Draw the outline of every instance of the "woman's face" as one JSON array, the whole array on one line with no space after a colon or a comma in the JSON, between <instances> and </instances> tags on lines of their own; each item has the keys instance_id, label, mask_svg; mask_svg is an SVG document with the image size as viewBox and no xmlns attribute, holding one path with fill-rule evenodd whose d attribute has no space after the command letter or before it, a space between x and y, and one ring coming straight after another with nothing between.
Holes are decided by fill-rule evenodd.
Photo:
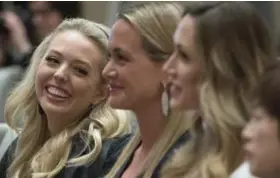
<instances>
[{"instance_id":1,"label":"woman's face","mask_svg":"<svg viewBox=\"0 0 280 178\"><path fill-rule=\"evenodd\" d=\"M177 28L174 35L174 40L175 50L171 56L165 64L163 68L164 72L167 74L170 85L171 106L172 108L187 109L194 109L198 107L199 98L198 95L198 81L199 83L201 57L196 45L195 40L195 19L189 16L187 16L182 19Z\"/></svg>"},{"instance_id":2,"label":"woman's face","mask_svg":"<svg viewBox=\"0 0 280 178\"><path fill-rule=\"evenodd\" d=\"M163 63L155 62L151 59L148 56L143 48L140 34L132 25L125 21L120 19L113 25L109 41L109 49L110 59L103 71L103 77L108 81L109 94L108 103L114 108L136 110L143 107L148 107L152 103L160 101L161 93L159 90L161 79L163 78L163 74L161 70Z\"/></svg>"},{"instance_id":3,"label":"woman's face","mask_svg":"<svg viewBox=\"0 0 280 178\"><path fill-rule=\"evenodd\" d=\"M32 21L36 30L36 32L39 36L40 39L42 39L48 35L50 33L60 24L63 19L61 15L58 11L53 10L50 3L46 1L32 1L30 2L29 3L29 8L32 13Z\"/></svg>"},{"instance_id":4,"label":"woman's face","mask_svg":"<svg viewBox=\"0 0 280 178\"><path fill-rule=\"evenodd\" d=\"M244 129L242 134L244 141L244 148L246 155L246 159L248 160L252 174L258 177L276 177L280 175L280 143L278 125L278 121L275 119L261 107L253 109L249 123L247 125Z\"/></svg>"},{"instance_id":5,"label":"woman's face","mask_svg":"<svg viewBox=\"0 0 280 178\"><path fill-rule=\"evenodd\" d=\"M55 123L60 123L69 124L82 117L88 109L91 104L95 104L95 102L99 101L100 93L100 80L101 82L100 68L102 56L98 47L89 39L77 31L67 31L57 34L51 42L46 54L39 65L36 75L35 84L37 97L40 104L46 114L48 119L56 119Z\"/></svg>"}]
</instances>

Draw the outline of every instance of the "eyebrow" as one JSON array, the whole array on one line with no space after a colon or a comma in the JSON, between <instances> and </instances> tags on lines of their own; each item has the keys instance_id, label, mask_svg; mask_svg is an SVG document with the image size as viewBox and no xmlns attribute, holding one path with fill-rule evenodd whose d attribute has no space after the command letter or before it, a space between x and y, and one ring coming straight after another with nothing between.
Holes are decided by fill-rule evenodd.
<instances>
[{"instance_id":1,"label":"eyebrow","mask_svg":"<svg viewBox=\"0 0 280 178\"><path fill-rule=\"evenodd\" d=\"M73 61L74 63L78 63L84 65L88 68L91 69L92 67L92 65L91 65L87 62L81 60L75 59Z\"/></svg>"},{"instance_id":2,"label":"eyebrow","mask_svg":"<svg viewBox=\"0 0 280 178\"><path fill-rule=\"evenodd\" d=\"M185 53L185 56L186 54L189 58L190 54L186 46L182 44L175 44L176 47L180 50Z\"/></svg>"},{"instance_id":3,"label":"eyebrow","mask_svg":"<svg viewBox=\"0 0 280 178\"><path fill-rule=\"evenodd\" d=\"M175 44L176 47L183 51L187 51L183 48L187 48L187 47L179 43L180 44Z\"/></svg>"},{"instance_id":4,"label":"eyebrow","mask_svg":"<svg viewBox=\"0 0 280 178\"><path fill-rule=\"evenodd\" d=\"M78 63L84 65L85 65L89 68L92 68L92 65L89 63L83 60L80 60L76 58L72 60L74 63ZM60 52L56 50L52 49L48 52L48 54L52 53L56 53L54 54L61 56L59 57L65 58L65 56Z\"/></svg>"},{"instance_id":5,"label":"eyebrow","mask_svg":"<svg viewBox=\"0 0 280 178\"><path fill-rule=\"evenodd\" d=\"M126 54L133 59L134 59L134 57L131 53L126 50L123 49L119 47L116 47L112 49L111 52L116 53L121 53Z\"/></svg>"},{"instance_id":6,"label":"eyebrow","mask_svg":"<svg viewBox=\"0 0 280 178\"><path fill-rule=\"evenodd\" d=\"M52 53L56 53L55 54L63 57L63 54L60 52L56 50L52 49L51 48L48 52L48 54Z\"/></svg>"},{"instance_id":7,"label":"eyebrow","mask_svg":"<svg viewBox=\"0 0 280 178\"><path fill-rule=\"evenodd\" d=\"M117 48L113 48L112 52L117 53L124 53L126 52L122 49L118 47Z\"/></svg>"}]
</instances>

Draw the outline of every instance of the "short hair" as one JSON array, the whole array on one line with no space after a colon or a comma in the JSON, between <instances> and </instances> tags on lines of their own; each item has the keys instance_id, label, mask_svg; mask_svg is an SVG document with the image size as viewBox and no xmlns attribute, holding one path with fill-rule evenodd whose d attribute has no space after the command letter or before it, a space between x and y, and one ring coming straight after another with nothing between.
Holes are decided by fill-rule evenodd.
<instances>
[{"instance_id":1,"label":"short hair","mask_svg":"<svg viewBox=\"0 0 280 178\"><path fill-rule=\"evenodd\" d=\"M49 4L51 9L58 11L61 15L63 19L66 18L73 18L81 16L81 2L75 1L48 1L48 5Z\"/></svg>"},{"instance_id":2,"label":"short hair","mask_svg":"<svg viewBox=\"0 0 280 178\"><path fill-rule=\"evenodd\" d=\"M274 116L271 118L277 119L278 122L280 122L280 60L276 60L267 67L264 74L261 76L260 81L254 92L253 96L254 102L257 106L261 106L263 108L272 116Z\"/></svg>"}]
</instances>

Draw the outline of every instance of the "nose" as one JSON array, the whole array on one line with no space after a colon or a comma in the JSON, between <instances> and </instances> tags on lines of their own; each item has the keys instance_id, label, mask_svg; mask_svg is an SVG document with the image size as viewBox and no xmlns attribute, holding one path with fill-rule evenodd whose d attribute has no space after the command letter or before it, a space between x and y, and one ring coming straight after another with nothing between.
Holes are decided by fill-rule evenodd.
<instances>
[{"instance_id":1,"label":"nose","mask_svg":"<svg viewBox=\"0 0 280 178\"><path fill-rule=\"evenodd\" d=\"M173 53L165 63L162 69L167 79L171 79L175 77L176 75L176 71L174 67L175 58L175 54Z\"/></svg>"},{"instance_id":2,"label":"nose","mask_svg":"<svg viewBox=\"0 0 280 178\"><path fill-rule=\"evenodd\" d=\"M55 71L54 76L55 80L59 82L64 82L68 81L67 67L66 65L62 65Z\"/></svg>"},{"instance_id":3,"label":"nose","mask_svg":"<svg viewBox=\"0 0 280 178\"><path fill-rule=\"evenodd\" d=\"M105 80L109 80L113 78L116 78L117 76L117 70L114 68L113 63L112 61L109 61L104 68L102 72L102 75Z\"/></svg>"},{"instance_id":4,"label":"nose","mask_svg":"<svg viewBox=\"0 0 280 178\"><path fill-rule=\"evenodd\" d=\"M251 122L247 123L247 125L243 128L241 136L242 136L242 139L244 143L245 143L251 140L252 136L253 133L252 128L253 127L251 123L249 123Z\"/></svg>"}]
</instances>

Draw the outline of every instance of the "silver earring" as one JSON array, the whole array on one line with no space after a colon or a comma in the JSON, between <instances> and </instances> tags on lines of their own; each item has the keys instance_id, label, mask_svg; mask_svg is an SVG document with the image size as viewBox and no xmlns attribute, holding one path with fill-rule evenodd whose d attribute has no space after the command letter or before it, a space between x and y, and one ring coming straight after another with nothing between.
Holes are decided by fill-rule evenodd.
<instances>
[{"instance_id":1,"label":"silver earring","mask_svg":"<svg viewBox=\"0 0 280 178\"><path fill-rule=\"evenodd\" d=\"M163 91L161 99L162 109L163 113L165 117L168 117L170 112L170 104L168 91L167 87L166 89L163 84L161 84L163 88Z\"/></svg>"}]
</instances>

